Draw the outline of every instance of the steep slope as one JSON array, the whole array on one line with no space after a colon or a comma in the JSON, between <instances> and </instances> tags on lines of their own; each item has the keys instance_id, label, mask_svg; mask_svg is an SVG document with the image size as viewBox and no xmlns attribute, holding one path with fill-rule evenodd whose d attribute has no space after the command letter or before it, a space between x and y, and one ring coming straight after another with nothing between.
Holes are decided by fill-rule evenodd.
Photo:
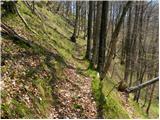
<instances>
[{"instance_id":1,"label":"steep slope","mask_svg":"<svg viewBox=\"0 0 160 120\"><path fill-rule=\"evenodd\" d=\"M32 30L33 31L28 30L18 15L9 15L2 18L2 22L10 26L17 34L25 39L29 42L32 41L32 46L30 47L26 46L22 41L16 41L6 35L2 37L2 80L3 78L2 87L2 118L68 118L96 118L96 105L91 94L91 78L85 77L82 75L76 73L76 67L84 68L88 64L87 61L82 62L82 63L72 58L72 54L75 48L74 44L69 41L71 34L72 28L64 19L57 15L53 15L51 12L47 11L43 8L37 7L37 11L39 11L41 18L31 12L22 2L18 2L18 8L22 17L24 18Z\"/></svg>"},{"instance_id":2,"label":"steep slope","mask_svg":"<svg viewBox=\"0 0 160 120\"><path fill-rule=\"evenodd\" d=\"M98 91L99 79L96 71L94 71L88 68L89 63L85 60L80 60L75 58L83 58L85 54L85 49L86 41L80 37L77 41L77 44L73 44L70 40L73 29L71 25L62 17L56 14L54 14L42 7L36 6L38 13L38 15L32 13L23 2L18 2L18 8L20 13L32 30L27 29L27 28L18 15L14 15L10 14L2 18L2 21L14 29L16 33L23 37L28 41L32 41L33 46L29 47L22 42L16 42L11 38L7 36L3 36L1 44L2 46L2 69L1 67L3 81L2 82L2 114L1 112L3 118L96 118L97 113L96 108L96 103L99 95ZM131 109L132 105L125 101L125 96L120 93L115 89L108 95L110 91L117 82L107 77L104 81L104 87L103 91L106 97L105 114L105 118L143 118L136 111L136 109Z\"/></svg>"}]
</instances>

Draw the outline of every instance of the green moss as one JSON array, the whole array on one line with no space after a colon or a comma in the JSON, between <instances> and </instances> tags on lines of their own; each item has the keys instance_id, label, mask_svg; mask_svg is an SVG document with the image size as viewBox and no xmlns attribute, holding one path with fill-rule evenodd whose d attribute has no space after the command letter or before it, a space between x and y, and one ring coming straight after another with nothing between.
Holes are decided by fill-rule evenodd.
<instances>
[{"instance_id":1,"label":"green moss","mask_svg":"<svg viewBox=\"0 0 160 120\"><path fill-rule=\"evenodd\" d=\"M106 105L104 106L105 112L105 114L106 118L111 119L111 118L114 119L123 118L124 119L129 118L128 113L127 115L127 111L125 111L121 104L118 102L117 103L117 99L113 98L115 97L110 96L106 98Z\"/></svg>"},{"instance_id":2,"label":"green moss","mask_svg":"<svg viewBox=\"0 0 160 120\"><path fill-rule=\"evenodd\" d=\"M147 118L147 114L146 114L144 110L143 112L143 110L140 106L139 104L134 101L133 100L133 96L132 98L130 94L129 101L129 102L135 111L135 114L140 117L143 118Z\"/></svg>"},{"instance_id":3,"label":"green moss","mask_svg":"<svg viewBox=\"0 0 160 120\"><path fill-rule=\"evenodd\" d=\"M73 104L73 108L76 109L82 109L82 105L77 104Z\"/></svg>"},{"instance_id":4,"label":"green moss","mask_svg":"<svg viewBox=\"0 0 160 120\"><path fill-rule=\"evenodd\" d=\"M109 96L108 96L107 96L111 89L113 88L114 84L114 82L110 79L106 77L103 82L103 92L104 96L106 96L108 97L105 97L106 101L103 107L104 107L104 114L105 118L110 118L114 119L119 118L129 118L129 117L126 110L125 109L120 100L120 99L117 94L118 91L114 90L111 92ZM97 101L97 105L99 103L98 101L100 96L99 85L100 79L99 81L98 74L97 72L90 69L87 71L87 75L88 74L93 78L92 83L92 91L96 101Z\"/></svg>"},{"instance_id":5,"label":"green moss","mask_svg":"<svg viewBox=\"0 0 160 120\"><path fill-rule=\"evenodd\" d=\"M12 99L12 100L10 104L3 103L1 107L2 111L3 109L4 115L3 117L7 116L5 117L9 118L20 118L18 117L23 118L28 118L29 115L32 116L31 110L26 106L24 102L18 101L16 99Z\"/></svg>"}]
</instances>

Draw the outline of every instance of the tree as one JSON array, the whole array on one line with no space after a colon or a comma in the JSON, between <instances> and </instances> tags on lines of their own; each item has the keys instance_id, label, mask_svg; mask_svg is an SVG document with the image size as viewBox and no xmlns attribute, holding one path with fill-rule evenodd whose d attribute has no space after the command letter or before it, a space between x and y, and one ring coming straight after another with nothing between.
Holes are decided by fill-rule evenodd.
<instances>
[{"instance_id":1,"label":"tree","mask_svg":"<svg viewBox=\"0 0 160 120\"><path fill-rule=\"evenodd\" d=\"M129 86L133 85L132 84L132 79L135 66L135 61L136 57L135 50L136 52L137 35L138 31L137 33L138 29L138 27L139 13L138 14L139 8L137 3L135 6L135 8L134 21L132 33L131 38L130 52L131 56L130 66L131 70L130 73L130 77Z\"/></svg>"},{"instance_id":2,"label":"tree","mask_svg":"<svg viewBox=\"0 0 160 120\"><path fill-rule=\"evenodd\" d=\"M104 68L105 58L106 44L107 30L107 22L108 18L107 20L108 16L108 2L103 2L102 8L101 23L100 33L99 44L99 49L98 60L98 64L97 68L99 73L101 74L103 72Z\"/></svg>"},{"instance_id":3,"label":"tree","mask_svg":"<svg viewBox=\"0 0 160 120\"><path fill-rule=\"evenodd\" d=\"M136 49L138 49L137 53L138 51L137 58L137 64L138 62L137 71L137 84L141 84L143 79L143 78L146 68L147 67L143 66L142 55L143 57L144 51L142 42L143 38L143 19L144 7L143 9L144 5L142 3L140 11L139 24L139 39L138 48ZM136 100L137 103L139 100L140 94L140 90L138 90L135 95L134 100Z\"/></svg>"},{"instance_id":4,"label":"tree","mask_svg":"<svg viewBox=\"0 0 160 120\"><path fill-rule=\"evenodd\" d=\"M119 20L112 35L110 43L109 48L107 55L107 59L105 65L104 72L100 75L101 79L104 79L106 72L108 72L111 62L114 52L114 50L116 46L117 40L118 42L117 38L122 24L124 19L129 7L130 7L130 6L132 2L130 1L128 1L125 6L124 5L123 11Z\"/></svg>"},{"instance_id":5,"label":"tree","mask_svg":"<svg viewBox=\"0 0 160 120\"><path fill-rule=\"evenodd\" d=\"M76 39L77 35L76 37L78 29L78 24L79 10L79 1L76 1L76 16L74 30L73 35L71 37L71 41L75 43L76 43Z\"/></svg>"},{"instance_id":6,"label":"tree","mask_svg":"<svg viewBox=\"0 0 160 120\"><path fill-rule=\"evenodd\" d=\"M71 13L71 1L67 1L66 4L66 14L68 17Z\"/></svg>"},{"instance_id":7,"label":"tree","mask_svg":"<svg viewBox=\"0 0 160 120\"><path fill-rule=\"evenodd\" d=\"M153 98L153 95L155 87L156 84L153 84L151 89L150 98L149 96L149 101L146 111L147 114L149 114L149 110L151 105L151 102Z\"/></svg>"},{"instance_id":8,"label":"tree","mask_svg":"<svg viewBox=\"0 0 160 120\"><path fill-rule=\"evenodd\" d=\"M94 2L93 1L89 1L89 8L88 21L88 27L87 36L88 34L87 39L87 46L85 58L89 60L91 60L91 45L92 31L93 17L93 12Z\"/></svg>"},{"instance_id":9,"label":"tree","mask_svg":"<svg viewBox=\"0 0 160 120\"><path fill-rule=\"evenodd\" d=\"M33 0L32 3L32 11L34 14L35 10L35 1Z\"/></svg>"},{"instance_id":10,"label":"tree","mask_svg":"<svg viewBox=\"0 0 160 120\"><path fill-rule=\"evenodd\" d=\"M130 6L129 11L128 18L127 29L127 33L125 43L125 55L126 53L125 58L125 69L124 76L124 80L127 84L129 73L130 61L131 57L130 59L130 53L131 39L131 13L132 15L131 11L132 9Z\"/></svg>"},{"instance_id":11,"label":"tree","mask_svg":"<svg viewBox=\"0 0 160 120\"><path fill-rule=\"evenodd\" d=\"M108 12L108 8L109 4L108 1L103 1L102 5L102 9L101 22L100 32L99 43L99 52L98 56L99 54L98 63L98 71L100 74L103 70L104 63L105 57L106 38L107 34L107 22ZM99 86L100 96L99 101L98 112L98 116L99 118L103 118L103 106L105 103L105 98L102 91L103 87L103 83L101 79Z\"/></svg>"},{"instance_id":12,"label":"tree","mask_svg":"<svg viewBox=\"0 0 160 120\"><path fill-rule=\"evenodd\" d=\"M96 18L94 26L93 37L93 54L92 59L91 63L92 61L92 65L95 69L95 67L98 61L98 56L99 54L98 53L99 49L98 51L99 47L99 36L100 32L101 18L101 2L99 1L97 1L97 7Z\"/></svg>"}]
</instances>

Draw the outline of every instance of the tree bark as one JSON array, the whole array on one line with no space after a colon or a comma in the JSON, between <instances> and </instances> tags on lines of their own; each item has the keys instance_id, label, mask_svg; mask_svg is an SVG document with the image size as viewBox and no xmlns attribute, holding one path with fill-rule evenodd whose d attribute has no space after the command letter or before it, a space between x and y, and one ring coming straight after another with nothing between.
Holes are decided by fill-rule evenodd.
<instances>
[{"instance_id":1,"label":"tree bark","mask_svg":"<svg viewBox=\"0 0 160 120\"><path fill-rule=\"evenodd\" d=\"M101 22L100 34L99 43L99 52L98 56L99 54L98 61L98 66L97 68L99 73L101 74L103 72L104 68L105 58L106 44L107 29L107 24L108 20L107 22L108 18L107 20L108 16L108 11L109 3L106 1L104 1L102 5L102 9Z\"/></svg>"},{"instance_id":2,"label":"tree bark","mask_svg":"<svg viewBox=\"0 0 160 120\"><path fill-rule=\"evenodd\" d=\"M131 37L130 34L131 36L131 10L132 10L130 6L128 18L127 28L128 30L127 29L127 34L125 44L125 55L126 53L125 58L125 67L124 82L126 82L127 84L129 74L130 72L129 73L130 61L130 51L131 39L130 41Z\"/></svg>"},{"instance_id":3,"label":"tree bark","mask_svg":"<svg viewBox=\"0 0 160 120\"><path fill-rule=\"evenodd\" d=\"M94 25L93 38L93 52L92 61L91 61L94 68L95 69L97 68L95 67L98 61L98 55L99 41L100 28L101 22L101 3L99 0L97 3L97 9L96 20Z\"/></svg>"},{"instance_id":4,"label":"tree bark","mask_svg":"<svg viewBox=\"0 0 160 120\"><path fill-rule=\"evenodd\" d=\"M156 84L153 84L150 95L149 100L148 107L147 105L146 113L149 114L149 111L153 97L153 95L155 87Z\"/></svg>"},{"instance_id":5,"label":"tree bark","mask_svg":"<svg viewBox=\"0 0 160 120\"><path fill-rule=\"evenodd\" d=\"M114 52L114 48L116 47L116 44L118 40L117 39L121 26L124 19L127 11L128 11L128 9L130 6L132 2L130 1L128 1L123 9L123 11L119 20L112 35L111 41L109 47L109 49L107 55L107 62L106 62L104 70L106 72L104 72L100 75L102 80L103 79L104 79L105 76L109 69L111 62Z\"/></svg>"},{"instance_id":6,"label":"tree bark","mask_svg":"<svg viewBox=\"0 0 160 120\"><path fill-rule=\"evenodd\" d=\"M76 1L76 16L74 30L73 35L71 37L71 41L75 43L76 43L76 37L78 29L78 25L79 11L79 1Z\"/></svg>"},{"instance_id":7,"label":"tree bark","mask_svg":"<svg viewBox=\"0 0 160 120\"><path fill-rule=\"evenodd\" d=\"M107 30L107 24L108 20L107 22L108 18L107 20L108 14L109 2L107 1L103 1L102 4L102 8L101 23L100 29L99 44L99 51L98 66L98 72L101 73L103 69L104 65L105 55L106 42ZM103 81L102 79L100 80L99 89L100 95L98 108L97 112L98 110L98 118L104 119L103 118L103 107L105 103L105 99L102 89L103 91Z\"/></svg>"},{"instance_id":8,"label":"tree bark","mask_svg":"<svg viewBox=\"0 0 160 120\"><path fill-rule=\"evenodd\" d=\"M91 60L91 45L92 31L93 17L93 9L94 5L93 1L89 1L89 8L88 21L88 28L87 35L88 33L87 40L87 45L86 54L85 58L89 60Z\"/></svg>"}]
</instances>

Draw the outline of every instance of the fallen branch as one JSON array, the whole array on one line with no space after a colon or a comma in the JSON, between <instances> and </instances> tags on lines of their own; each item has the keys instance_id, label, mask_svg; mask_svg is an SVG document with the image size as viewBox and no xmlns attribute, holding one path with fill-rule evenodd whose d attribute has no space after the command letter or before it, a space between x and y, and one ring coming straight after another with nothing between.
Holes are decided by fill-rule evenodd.
<instances>
[{"instance_id":1,"label":"fallen branch","mask_svg":"<svg viewBox=\"0 0 160 120\"><path fill-rule=\"evenodd\" d=\"M154 83L159 81L159 77L155 77L157 78L154 78L146 82L133 87L127 88L126 91L127 93L131 93L141 89Z\"/></svg>"},{"instance_id":2,"label":"fallen branch","mask_svg":"<svg viewBox=\"0 0 160 120\"><path fill-rule=\"evenodd\" d=\"M14 38L15 41L19 41L19 40L23 42L25 44L30 47L32 46L32 41L28 41L24 39L24 38L20 36L10 27L4 23L1 22L0 24L1 26L1 31L2 35L7 35L13 38Z\"/></svg>"},{"instance_id":3,"label":"fallen branch","mask_svg":"<svg viewBox=\"0 0 160 120\"><path fill-rule=\"evenodd\" d=\"M27 28L35 34L38 34L33 30L31 29L24 18L23 18L18 9L16 5L15 8L15 9L18 15Z\"/></svg>"}]
</instances>

